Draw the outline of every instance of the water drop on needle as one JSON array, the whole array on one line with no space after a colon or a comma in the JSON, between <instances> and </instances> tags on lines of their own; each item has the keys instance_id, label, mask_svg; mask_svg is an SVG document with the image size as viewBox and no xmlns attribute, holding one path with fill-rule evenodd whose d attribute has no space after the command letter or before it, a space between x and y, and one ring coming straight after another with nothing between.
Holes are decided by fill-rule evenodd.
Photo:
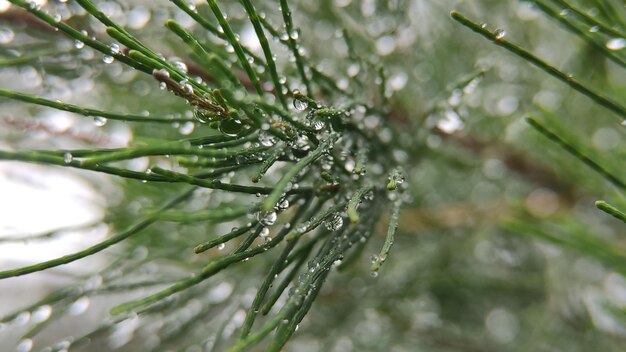
<instances>
[{"instance_id":1,"label":"water drop on needle","mask_svg":"<svg viewBox=\"0 0 626 352\"><path fill-rule=\"evenodd\" d=\"M270 212L259 212L257 216L257 217L259 221L262 225L269 226L273 225L276 221L277 220L277 216L276 212L272 211L268 211Z\"/></svg>"},{"instance_id":2,"label":"water drop on needle","mask_svg":"<svg viewBox=\"0 0 626 352\"><path fill-rule=\"evenodd\" d=\"M331 231L335 231L339 229L343 226L343 219L339 214L335 214L329 218L325 223L325 227L329 230Z\"/></svg>"},{"instance_id":3,"label":"water drop on needle","mask_svg":"<svg viewBox=\"0 0 626 352\"><path fill-rule=\"evenodd\" d=\"M609 50L613 50L614 51L624 49L626 46L626 39L624 38L614 38L607 41L606 46Z\"/></svg>"},{"instance_id":4,"label":"water drop on needle","mask_svg":"<svg viewBox=\"0 0 626 352\"><path fill-rule=\"evenodd\" d=\"M106 125L107 121L107 119L99 116L94 118L94 124L99 127Z\"/></svg>"}]
</instances>

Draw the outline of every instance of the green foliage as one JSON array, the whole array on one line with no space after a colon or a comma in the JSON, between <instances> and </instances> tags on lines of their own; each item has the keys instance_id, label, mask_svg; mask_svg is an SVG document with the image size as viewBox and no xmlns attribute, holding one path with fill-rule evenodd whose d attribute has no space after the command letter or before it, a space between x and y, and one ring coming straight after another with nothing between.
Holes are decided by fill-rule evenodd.
<instances>
[{"instance_id":1,"label":"green foliage","mask_svg":"<svg viewBox=\"0 0 626 352\"><path fill-rule=\"evenodd\" d=\"M103 219L76 227L80 230L107 223L107 238L76 252L24 266L3 266L0 277L8 283L22 275L59 270L65 265L92 256L108 255L104 269L75 277L70 285L3 316L1 322L12 326L47 309L48 317L33 321L19 337L18 351L49 346L48 350L123 348L127 350L319 350L408 351L507 350L620 350L626 330L625 302L616 297L625 289L626 257L622 239L626 217L623 140L626 52L626 9L616 1L540 0L529 2L490 0L451 11L452 2L388 1L263 1L149 2L135 8L122 2L81 0L39 3L11 0L9 32L19 37L0 51L0 70L19 72L24 66L41 70L44 84L26 89L7 81L0 90L9 125L28 132L2 145L0 159L66 168L97 185L101 173L122 192L118 199L110 199ZM112 137L123 128L131 137L120 146L87 140L27 141L40 125L28 123L50 109L94 119L95 128ZM106 299L106 318L72 332L55 333L53 328L88 300ZM95 95L84 99L60 99L55 82L81 79L93 82ZM1 238L3 242L47 240L76 229L69 227L38 234ZM470 18L508 23L506 31ZM567 32L554 34L554 24L540 21L551 18ZM493 42L481 48L479 35ZM128 16L139 10L139 24ZM573 52L563 63L562 51ZM158 336L144 341L136 336Z\"/></svg>"}]
</instances>

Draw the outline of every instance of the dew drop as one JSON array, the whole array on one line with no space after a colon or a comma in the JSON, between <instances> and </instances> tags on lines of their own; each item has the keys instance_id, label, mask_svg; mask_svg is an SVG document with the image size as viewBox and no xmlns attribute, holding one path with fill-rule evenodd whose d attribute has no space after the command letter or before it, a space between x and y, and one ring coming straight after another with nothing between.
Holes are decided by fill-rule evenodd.
<instances>
[{"instance_id":1,"label":"dew drop","mask_svg":"<svg viewBox=\"0 0 626 352\"><path fill-rule=\"evenodd\" d=\"M179 128L179 132L183 135L187 135L191 134L194 130L195 129L195 125L193 122L189 121L182 124Z\"/></svg>"},{"instance_id":2,"label":"dew drop","mask_svg":"<svg viewBox=\"0 0 626 352\"><path fill-rule=\"evenodd\" d=\"M297 98L294 98L293 103L294 108L299 111L303 111L307 109L308 107L308 103L306 100Z\"/></svg>"},{"instance_id":3,"label":"dew drop","mask_svg":"<svg viewBox=\"0 0 626 352\"><path fill-rule=\"evenodd\" d=\"M0 44L7 44L9 43L14 39L15 35L15 34L11 29L7 28L0 28Z\"/></svg>"},{"instance_id":4,"label":"dew drop","mask_svg":"<svg viewBox=\"0 0 626 352\"><path fill-rule=\"evenodd\" d=\"M463 122L459 116L455 111L449 109L444 112L444 116L437 122L437 126L443 133L450 134L459 130L463 128L464 126Z\"/></svg>"},{"instance_id":5,"label":"dew drop","mask_svg":"<svg viewBox=\"0 0 626 352\"><path fill-rule=\"evenodd\" d=\"M38 307L32 314L32 321L36 323L42 322L48 320L51 315L52 311L52 307L49 305L45 305Z\"/></svg>"},{"instance_id":6,"label":"dew drop","mask_svg":"<svg viewBox=\"0 0 626 352\"><path fill-rule=\"evenodd\" d=\"M182 61L177 60L177 61L174 62L174 67L180 71L186 73L188 72L188 68L186 64Z\"/></svg>"},{"instance_id":7,"label":"dew drop","mask_svg":"<svg viewBox=\"0 0 626 352\"><path fill-rule=\"evenodd\" d=\"M357 76L360 70L360 65L357 63L353 63L349 65L346 72L349 77L353 77Z\"/></svg>"},{"instance_id":8,"label":"dew drop","mask_svg":"<svg viewBox=\"0 0 626 352\"><path fill-rule=\"evenodd\" d=\"M277 208L280 210L284 210L288 208L290 204L288 199L284 198L286 199L281 200L277 205Z\"/></svg>"},{"instance_id":9,"label":"dew drop","mask_svg":"<svg viewBox=\"0 0 626 352\"><path fill-rule=\"evenodd\" d=\"M228 119L220 122L218 128L222 133L228 136L237 136L239 132L241 132L243 125L239 119Z\"/></svg>"},{"instance_id":10,"label":"dew drop","mask_svg":"<svg viewBox=\"0 0 626 352\"><path fill-rule=\"evenodd\" d=\"M503 39L506 35L506 31L502 29L496 29L494 33L496 41L497 40Z\"/></svg>"},{"instance_id":11,"label":"dew drop","mask_svg":"<svg viewBox=\"0 0 626 352\"><path fill-rule=\"evenodd\" d=\"M111 54L113 54L115 55L120 53L120 48L119 44L113 43L112 45L111 43L110 50Z\"/></svg>"},{"instance_id":12,"label":"dew drop","mask_svg":"<svg viewBox=\"0 0 626 352\"><path fill-rule=\"evenodd\" d=\"M273 225L276 221L277 220L277 216L276 212L272 211L268 211L270 212L260 212L257 214L257 218L262 225L269 226Z\"/></svg>"},{"instance_id":13,"label":"dew drop","mask_svg":"<svg viewBox=\"0 0 626 352\"><path fill-rule=\"evenodd\" d=\"M315 131L319 131L323 129L325 125L323 121L319 120L313 120L311 123L311 129L312 127Z\"/></svg>"},{"instance_id":14,"label":"dew drop","mask_svg":"<svg viewBox=\"0 0 626 352\"><path fill-rule=\"evenodd\" d=\"M94 118L94 124L99 127L106 125L107 121L107 119L103 117L99 116L98 116Z\"/></svg>"},{"instance_id":15,"label":"dew drop","mask_svg":"<svg viewBox=\"0 0 626 352\"><path fill-rule=\"evenodd\" d=\"M28 352L32 350L34 344L32 339L27 338L22 340L18 343L18 344L16 348L16 352Z\"/></svg>"},{"instance_id":16,"label":"dew drop","mask_svg":"<svg viewBox=\"0 0 626 352\"><path fill-rule=\"evenodd\" d=\"M18 314L14 320L12 322L13 325L18 326L23 326L30 322L31 317L31 313L27 311Z\"/></svg>"},{"instance_id":17,"label":"dew drop","mask_svg":"<svg viewBox=\"0 0 626 352\"><path fill-rule=\"evenodd\" d=\"M223 250L225 247L225 243L220 243L219 245L218 243L217 249L219 250Z\"/></svg>"},{"instance_id":18,"label":"dew drop","mask_svg":"<svg viewBox=\"0 0 626 352\"><path fill-rule=\"evenodd\" d=\"M377 40L375 44L376 50L379 55L384 56L388 55L394 52L396 48L396 39L392 36L383 36Z\"/></svg>"},{"instance_id":19,"label":"dew drop","mask_svg":"<svg viewBox=\"0 0 626 352\"><path fill-rule=\"evenodd\" d=\"M620 50L626 47L626 39L624 38L614 38L607 41L606 46L609 50Z\"/></svg>"},{"instance_id":20,"label":"dew drop","mask_svg":"<svg viewBox=\"0 0 626 352\"><path fill-rule=\"evenodd\" d=\"M78 299L69 307L68 312L71 315L79 315L85 312L88 308L90 304L90 301L88 297L84 296Z\"/></svg>"},{"instance_id":21,"label":"dew drop","mask_svg":"<svg viewBox=\"0 0 626 352\"><path fill-rule=\"evenodd\" d=\"M64 154L64 163L66 164L70 164L73 160L73 155L71 153L67 152L65 153Z\"/></svg>"},{"instance_id":22,"label":"dew drop","mask_svg":"<svg viewBox=\"0 0 626 352\"><path fill-rule=\"evenodd\" d=\"M269 229L266 227L264 227L259 234L259 235L261 238L265 238L268 237L269 233Z\"/></svg>"},{"instance_id":23,"label":"dew drop","mask_svg":"<svg viewBox=\"0 0 626 352\"><path fill-rule=\"evenodd\" d=\"M276 141L275 137L267 133L263 132L259 134L259 139L258 137L259 143L263 146L268 147L273 146L276 142Z\"/></svg>"},{"instance_id":24,"label":"dew drop","mask_svg":"<svg viewBox=\"0 0 626 352\"><path fill-rule=\"evenodd\" d=\"M68 351L71 345L71 341L67 340L64 340L55 345L54 350L61 352L65 351L66 352Z\"/></svg>"},{"instance_id":25,"label":"dew drop","mask_svg":"<svg viewBox=\"0 0 626 352\"><path fill-rule=\"evenodd\" d=\"M191 84L189 83L185 80L185 81L180 82L181 87L184 92L190 95L194 94L194 90Z\"/></svg>"},{"instance_id":26,"label":"dew drop","mask_svg":"<svg viewBox=\"0 0 626 352\"><path fill-rule=\"evenodd\" d=\"M113 58L115 57L107 55L102 58L104 59L102 59L105 64L109 64L113 63L115 59Z\"/></svg>"},{"instance_id":27,"label":"dew drop","mask_svg":"<svg viewBox=\"0 0 626 352\"><path fill-rule=\"evenodd\" d=\"M84 48L85 45L84 42L83 42L79 40L75 40L74 45L74 46L76 49L80 49Z\"/></svg>"},{"instance_id":28,"label":"dew drop","mask_svg":"<svg viewBox=\"0 0 626 352\"><path fill-rule=\"evenodd\" d=\"M327 220L326 220L324 224L327 229L331 231L335 231L339 229L343 226L343 219L339 214L335 214L332 216Z\"/></svg>"}]
</instances>

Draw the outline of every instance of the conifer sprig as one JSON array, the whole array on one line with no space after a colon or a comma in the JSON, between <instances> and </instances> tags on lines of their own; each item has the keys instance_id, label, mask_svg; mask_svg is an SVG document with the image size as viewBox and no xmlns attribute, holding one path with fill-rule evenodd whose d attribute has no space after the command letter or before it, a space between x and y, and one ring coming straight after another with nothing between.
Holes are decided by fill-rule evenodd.
<instances>
[{"instance_id":1,"label":"conifer sprig","mask_svg":"<svg viewBox=\"0 0 626 352\"><path fill-rule=\"evenodd\" d=\"M115 306L110 312L119 317L74 341L83 342L135 314L146 315L164 311L173 312L192 297L202 297L198 288L227 269L233 270L257 256L267 257L263 280L241 328L239 339L232 348L239 351L259 342L272 331L277 331L269 350L282 348L311 307L326 278L357 243L364 243L374 231L374 227L387 206L394 208L384 254L386 259L397 225L401 196L387 189L387 175L396 166L389 147L376 136L380 128L392 128L383 116L388 100L385 77L381 76L379 105L333 97L323 86L337 87L334 79L319 72L303 55L297 28L287 1L281 1L279 15L284 21L284 32L274 29L249 0L240 1L260 44L263 57L258 56L240 42L234 26L224 11L227 7L210 0L207 4L217 25L184 2L171 1L228 48L204 41L197 32L172 20L166 20L165 27L192 52L192 56L205 71L202 81L191 74L184 62L166 58L116 22L89 0L75 2L103 26L108 37L95 38L48 14L46 10L22 0L10 1L67 35L70 39L105 54L104 64L117 61L143 73L164 91L186 102L193 114L182 113L175 117L126 114L88 108L5 89L0 89L0 96L23 102L113 121L152 123L191 123L196 127L192 137L157 137L135 141L122 148L93 148L58 150L0 151L0 160L14 160L93 171L149 183L163 183L163 189L154 206L142 208L138 213L143 217L125 230L89 248L45 262L0 272L0 278L10 278L67 264L97 253L122 242L130 245L163 240L172 248L188 248L175 256L185 261L186 255L203 254L188 265L193 273L186 277L136 283L137 289L166 284L166 288L138 299ZM178 244L158 235L165 230L152 226L151 235L129 241L157 222L166 226L170 222L185 227L200 223L214 230L212 224L237 222L238 226L225 233L189 243L183 238ZM265 31L290 50L298 77L286 77L291 68L281 66L272 50ZM380 126L371 128L352 120L353 106L363 106L368 114L380 120ZM138 159L148 160L151 165L144 172L131 168L129 164ZM213 204L200 209L195 205L203 201L200 189L211 194ZM64 292L47 300L49 304L61 305L70 293ZM105 280L99 293L111 289L132 290ZM39 325L25 337L33 337L45 325ZM160 199L177 192L177 196L167 201ZM276 288L271 287L280 274L282 278ZM276 304L278 313L266 318ZM132 275L132 270L121 269L123 275ZM282 295L287 295L286 303L278 303ZM264 90L267 78L273 88ZM190 187L181 193L179 183Z\"/></svg>"},{"instance_id":2,"label":"conifer sprig","mask_svg":"<svg viewBox=\"0 0 626 352\"><path fill-rule=\"evenodd\" d=\"M586 85L581 83L570 74L566 74L544 60L536 56L527 50L505 39L506 32L501 29L497 29L491 30L484 26L469 19L460 13L452 10L451 15L453 19L477 33L490 40L495 44L504 48L539 68L550 75L590 98L600 105L612 111L619 116L621 123L626 119L626 108L620 103L593 90Z\"/></svg>"}]
</instances>

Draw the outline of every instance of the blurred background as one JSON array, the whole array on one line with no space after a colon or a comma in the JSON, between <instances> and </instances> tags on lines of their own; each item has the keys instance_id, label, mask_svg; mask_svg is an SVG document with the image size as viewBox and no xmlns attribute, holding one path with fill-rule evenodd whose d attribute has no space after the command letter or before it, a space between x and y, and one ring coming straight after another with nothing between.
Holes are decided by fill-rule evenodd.
<instances>
[{"instance_id":1,"label":"blurred background","mask_svg":"<svg viewBox=\"0 0 626 352\"><path fill-rule=\"evenodd\" d=\"M317 1L290 1L303 53L340 86L368 100L375 78L361 63L370 60L384 65L391 120L404 133L393 156L404 165L412 201L403 209L394 247L378 278L369 276L370 256L379 251L387 227L384 222L350 270L333 272L285 351L621 351L626 341L625 225L597 210L593 201L604 198L624 205L623 195L593 171L529 127L524 116L544 116L553 128L577 141L618 175L623 175L624 132L611 113L517 57L454 22L448 13L455 8L476 21L506 31L506 37L594 88L624 103L626 95L626 70L599 54L598 50L560 26L530 2L510 0L455 1L451 0L325 0ZM11 317L0 324L0 351L28 351L63 345L65 339L86 334L110 319L106 311L119 302L139 297L206 262L207 256L192 256L189 245L209 231L225 232L233 223L184 225L167 223L93 257L44 272L0 281L0 316ZM90 246L133 220L141 209L158 204L169 196L157 185L64 168L2 161L0 165L0 269L4 270L50 259ZM189 116L189 107L159 87L156 81L69 39L5 1L0 0L0 88L26 92L75 104L129 113ZM177 312L145 320L132 316L76 350L93 351L204 351L217 334L226 341L234 335L263 277L261 268L273 258L263 255L255 263L226 270L197 288L206 300L191 300ZM95 119L0 98L0 150L107 148L121 147L138 140L203 135L203 127L190 122L166 127ZM102 11L168 58L176 57L193 70L203 70L191 60L184 45L162 26L171 17L207 41L214 40L170 1L128 1L94 1ZM105 37L104 27L73 2L36 0L52 14L96 37ZM243 44L257 53L261 49L239 3L221 2ZM254 3L277 28L283 23L275 1ZM597 0L570 2L603 19ZM141 158L129 167L143 172L153 162L168 164L172 161ZM606 0L620 10L613 25L624 32L624 2ZM54 304L30 305L60 289L65 297ZM288 51L274 43L281 68L289 65ZM118 288L94 289L113 276ZM344 37L348 32L356 55L351 54ZM205 1L194 2L199 11L207 11ZM129 283L145 282L145 286L128 290ZM622 45L615 53L626 58Z\"/></svg>"}]
</instances>

